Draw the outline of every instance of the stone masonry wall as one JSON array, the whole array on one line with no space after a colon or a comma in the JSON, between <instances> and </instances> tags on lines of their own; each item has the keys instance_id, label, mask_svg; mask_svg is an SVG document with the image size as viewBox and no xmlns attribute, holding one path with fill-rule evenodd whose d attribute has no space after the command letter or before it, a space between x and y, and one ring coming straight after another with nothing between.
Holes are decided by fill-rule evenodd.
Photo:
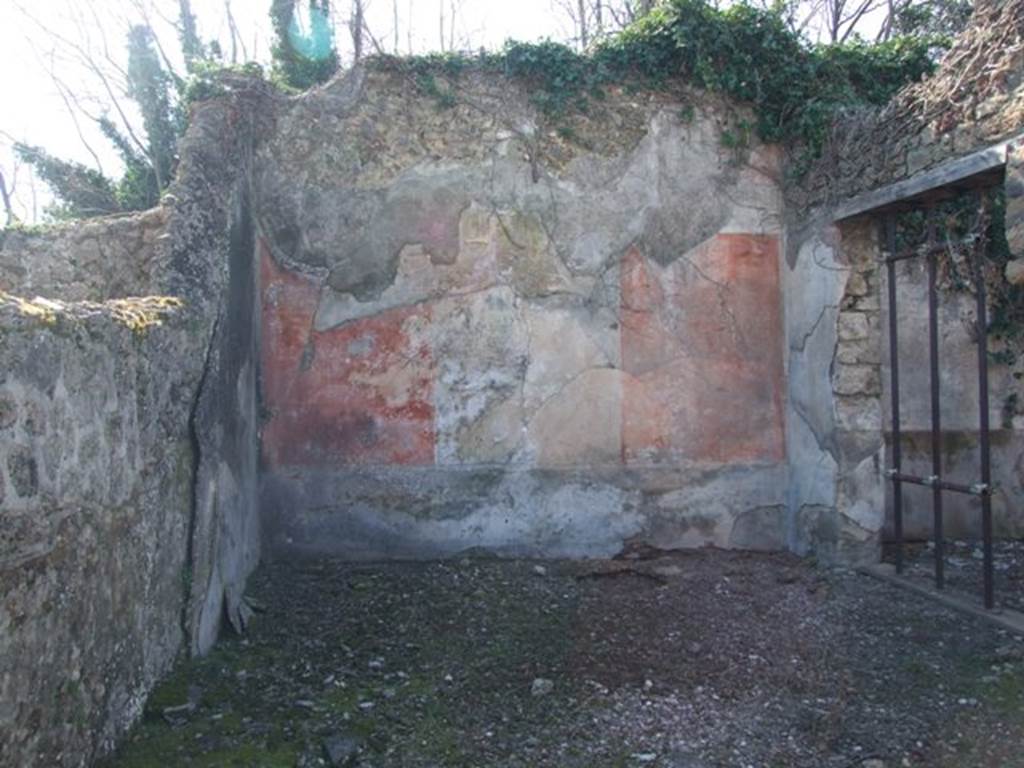
<instances>
[{"instance_id":1,"label":"stone masonry wall","mask_svg":"<svg viewBox=\"0 0 1024 768\"><path fill-rule=\"evenodd\" d=\"M790 477L787 535L789 547L798 552L814 552L826 562L856 562L877 557L876 541L883 524L882 473L884 468L880 394L881 323L879 318L878 285L874 263L875 231L868 221L840 228L823 223L804 238L795 253L791 249L784 272L789 368L789 420L788 449Z\"/></svg>"},{"instance_id":2,"label":"stone masonry wall","mask_svg":"<svg viewBox=\"0 0 1024 768\"><path fill-rule=\"evenodd\" d=\"M738 154L720 139L736 112L706 97L691 121L673 97L613 92L596 111L560 131L544 126L521 87L499 77L470 75L452 85L457 106L446 110L393 72L353 73L296 101L279 116L276 136L257 155L256 201L262 280L263 511L271 551L329 552L355 558L438 556L473 548L513 554L566 555L611 554L633 539L663 546L781 547L786 480L783 343L779 277L781 211L778 152L759 145Z\"/></svg>"},{"instance_id":3,"label":"stone masonry wall","mask_svg":"<svg viewBox=\"0 0 1024 768\"><path fill-rule=\"evenodd\" d=\"M242 97L206 104L195 115L184 144L178 182L161 208L138 215L95 220L36 234L7 232L0 243L0 763L7 765L85 766L107 752L140 714L150 688L184 649L205 653L215 640L223 616L240 623L244 581L259 557L258 517L255 513L257 419L255 391L257 337L254 252L244 148L252 143L252 113Z\"/></svg>"},{"instance_id":4,"label":"stone masonry wall","mask_svg":"<svg viewBox=\"0 0 1024 768\"><path fill-rule=\"evenodd\" d=\"M0 299L0 504L3 520L0 536L0 747L6 765L81 765L108 749L141 712L147 691L168 668L180 649L191 496L192 451L188 427L188 375L176 361L190 350L180 314L176 309L167 326L134 333L107 308L43 307L32 313L11 299Z\"/></svg>"},{"instance_id":5,"label":"stone masonry wall","mask_svg":"<svg viewBox=\"0 0 1024 768\"><path fill-rule=\"evenodd\" d=\"M169 208L159 207L141 214L112 217L59 225L42 232L20 231L13 228L0 232L0 290L14 291L23 296L57 297L67 301L89 300L100 301L128 296L146 296L158 293L160 278L168 269L169 250L166 229Z\"/></svg>"},{"instance_id":6,"label":"stone masonry wall","mask_svg":"<svg viewBox=\"0 0 1024 768\"><path fill-rule=\"evenodd\" d=\"M789 451L791 474L788 535L791 547L849 561L877 558L890 501L886 497L884 436L889 431L889 384L885 279L879 264L878 222L869 215L835 224L835 206L861 193L910 178L916 174L1020 134L1024 124L1024 1L978 1L974 19L933 77L900 93L886 109L849 118L837 125L830 146L808 174L793 177L786 189L786 266L781 277L786 288L790 420ZM977 480L977 426L976 349L970 329L973 297L945 289L941 295L944 414L947 473L965 481ZM902 264L899 269L901 312L902 400L906 434L904 452L911 472L931 464L926 435L930 414L926 338L927 298L920 265ZM993 365L991 386L995 476L999 487L995 503L997 528L1002 535L1019 535L1023 525L1014 499L1021 489L1022 442L1002 406L1017 388L1005 367ZM972 501L949 498L947 521L950 536L976 535L978 515ZM907 535L927 537L931 531L928 501L911 489L907 494Z\"/></svg>"}]
</instances>

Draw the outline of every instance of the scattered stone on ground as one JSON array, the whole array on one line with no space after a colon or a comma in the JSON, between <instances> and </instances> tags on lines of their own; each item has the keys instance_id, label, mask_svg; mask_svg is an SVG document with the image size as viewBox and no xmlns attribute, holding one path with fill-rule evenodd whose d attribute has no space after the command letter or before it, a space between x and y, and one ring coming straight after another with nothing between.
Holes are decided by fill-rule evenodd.
<instances>
[{"instance_id":1,"label":"scattered stone on ground","mask_svg":"<svg viewBox=\"0 0 1024 768\"><path fill-rule=\"evenodd\" d=\"M209 657L181 665L150 699L146 715L107 768L193 766L302 766L357 765L363 768L498 766L513 768L717 768L893 768L906 766L1000 768L1024 765L1024 641L867 576L822 572L791 556L711 551L648 554L628 561L547 562L545 579L536 578L534 562L469 560L420 564L366 565L324 561L264 564L253 579L253 594L265 607L246 637L223 640ZM194 711L173 724L162 718L163 709L189 701L189 685L202 689ZM533 695L538 682L547 681L545 696Z\"/></svg>"}]
</instances>

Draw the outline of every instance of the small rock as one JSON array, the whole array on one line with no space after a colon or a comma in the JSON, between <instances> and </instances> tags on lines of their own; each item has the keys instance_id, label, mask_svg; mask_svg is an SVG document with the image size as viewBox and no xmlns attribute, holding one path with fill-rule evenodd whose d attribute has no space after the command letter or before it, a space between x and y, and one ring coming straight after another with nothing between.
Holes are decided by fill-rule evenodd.
<instances>
[{"instance_id":1,"label":"small rock","mask_svg":"<svg viewBox=\"0 0 1024 768\"><path fill-rule=\"evenodd\" d=\"M1024 647L1020 647L1012 645L999 646L995 651L995 657L1001 661L1009 661L1024 660Z\"/></svg>"},{"instance_id":2,"label":"small rock","mask_svg":"<svg viewBox=\"0 0 1024 768\"><path fill-rule=\"evenodd\" d=\"M195 704L190 702L185 704L175 706L171 706L163 708L162 713L163 717L169 722L181 720L194 712L196 708Z\"/></svg>"},{"instance_id":3,"label":"small rock","mask_svg":"<svg viewBox=\"0 0 1024 768\"><path fill-rule=\"evenodd\" d=\"M661 566L657 566L651 569L652 574L665 578L669 578L682 575L684 570L678 565L663 565Z\"/></svg>"},{"instance_id":4,"label":"small rock","mask_svg":"<svg viewBox=\"0 0 1024 768\"><path fill-rule=\"evenodd\" d=\"M533 568L533 572L539 576L547 576L547 570L544 566L540 565L535 565Z\"/></svg>"},{"instance_id":5,"label":"small rock","mask_svg":"<svg viewBox=\"0 0 1024 768\"><path fill-rule=\"evenodd\" d=\"M346 768L354 765L358 762L359 743L355 739L338 734L326 738L323 743L324 752L330 766L334 768Z\"/></svg>"},{"instance_id":6,"label":"small rock","mask_svg":"<svg viewBox=\"0 0 1024 768\"><path fill-rule=\"evenodd\" d=\"M550 680L542 678L538 678L533 681L531 688L531 694L534 696L544 696L550 694L554 688L554 682Z\"/></svg>"},{"instance_id":7,"label":"small rock","mask_svg":"<svg viewBox=\"0 0 1024 768\"><path fill-rule=\"evenodd\" d=\"M885 763L882 759L873 758L864 761L860 764L861 768L886 768Z\"/></svg>"},{"instance_id":8,"label":"small rock","mask_svg":"<svg viewBox=\"0 0 1024 768\"><path fill-rule=\"evenodd\" d=\"M1014 285L1019 285L1024 284L1024 260L1012 260L1007 263L1005 269L1005 276L1008 282Z\"/></svg>"}]
</instances>

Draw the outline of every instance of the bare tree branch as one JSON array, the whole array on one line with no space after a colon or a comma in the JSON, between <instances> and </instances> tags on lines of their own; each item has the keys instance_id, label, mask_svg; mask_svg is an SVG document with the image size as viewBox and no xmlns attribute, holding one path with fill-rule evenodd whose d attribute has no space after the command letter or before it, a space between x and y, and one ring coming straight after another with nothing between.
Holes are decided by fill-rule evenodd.
<instances>
[{"instance_id":1,"label":"bare tree branch","mask_svg":"<svg viewBox=\"0 0 1024 768\"><path fill-rule=\"evenodd\" d=\"M2 169L0 169L0 197L3 203L6 216L6 225L11 226L18 222L18 218L14 212L11 200L11 194L8 189Z\"/></svg>"}]
</instances>

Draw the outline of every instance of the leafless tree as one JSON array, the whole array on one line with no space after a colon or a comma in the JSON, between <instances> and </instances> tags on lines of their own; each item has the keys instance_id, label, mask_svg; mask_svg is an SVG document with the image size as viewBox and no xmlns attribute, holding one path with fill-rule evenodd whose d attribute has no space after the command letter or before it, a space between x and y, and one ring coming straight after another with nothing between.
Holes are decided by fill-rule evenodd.
<instances>
[{"instance_id":1,"label":"leafless tree","mask_svg":"<svg viewBox=\"0 0 1024 768\"><path fill-rule=\"evenodd\" d=\"M354 62L358 63L363 57L364 40L364 31L366 30L365 9L364 0L352 0L349 28L353 46L353 56Z\"/></svg>"},{"instance_id":2,"label":"leafless tree","mask_svg":"<svg viewBox=\"0 0 1024 768\"><path fill-rule=\"evenodd\" d=\"M607 34L620 30L652 10L656 5L656 0L551 0L552 7L563 19L567 20L571 29L569 39L581 49L586 49L591 43Z\"/></svg>"},{"instance_id":3,"label":"leafless tree","mask_svg":"<svg viewBox=\"0 0 1024 768\"><path fill-rule=\"evenodd\" d=\"M99 87L99 93L90 93L89 98L116 113L121 127L134 145L144 156L151 157L149 147L140 137L124 103L127 99L127 74L122 64L112 53L106 39L105 26L100 24L92 0L68 6L76 26L75 38L62 34L16 2L15 6L29 24L37 29L51 44L51 54L48 61L43 64L53 70L70 66L86 74L94 87ZM76 89L64 89L66 94L90 88L90 84L86 81ZM94 24L89 24L81 14L87 12L93 16ZM74 100L79 111L88 115L81 107L80 96L76 95ZM123 22L127 33L128 22Z\"/></svg>"},{"instance_id":4,"label":"leafless tree","mask_svg":"<svg viewBox=\"0 0 1024 768\"><path fill-rule=\"evenodd\" d=\"M594 10L592 6L594 0L552 0L552 5L555 10L568 19L571 29L570 41L580 49L586 49L590 42L590 20ZM602 5L599 1L595 5Z\"/></svg>"},{"instance_id":5,"label":"leafless tree","mask_svg":"<svg viewBox=\"0 0 1024 768\"><path fill-rule=\"evenodd\" d=\"M869 14L881 8L886 4L888 0L822 0L820 12L828 42L835 43L846 42L857 29L864 18Z\"/></svg>"},{"instance_id":6,"label":"leafless tree","mask_svg":"<svg viewBox=\"0 0 1024 768\"><path fill-rule=\"evenodd\" d=\"M6 226L11 226L18 222L18 218L14 212L12 202L13 186L9 191L2 168L0 170L0 193L6 216Z\"/></svg>"},{"instance_id":7,"label":"leafless tree","mask_svg":"<svg viewBox=\"0 0 1024 768\"><path fill-rule=\"evenodd\" d=\"M445 36L446 32L445 13L447 0L438 0L439 4L439 49L442 53L446 50L445 45Z\"/></svg>"},{"instance_id":8,"label":"leafless tree","mask_svg":"<svg viewBox=\"0 0 1024 768\"><path fill-rule=\"evenodd\" d=\"M400 24L399 5L398 0L393 0L393 12L392 16L393 24L393 40L392 53L398 56L399 50L399 36Z\"/></svg>"},{"instance_id":9,"label":"leafless tree","mask_svg":"<svg viewBox=\"0 0 1024 768\"><path fill-rule=\"evenodd\" d=\"M469 40L467 36L459 34L458 26L462 8L463 0L438 0L439 43L441 52L450 52L469 48ZM411 49L411 32L410 34L410 51Z\"/></svg>"},{"instance_id":10,"label":"leafless tree","mask_svg":"<svg viewBox=\"0 0 1024 768\"><path fill-rule=\"evenodd\" d=\"M9 227L20 223L26 219L31 222L36 222L35 208L35 180L32 165L22 165L16 153L10 151L18 142L9 134L0 130L0 146L4 147L9 160L0 169L0 198L6 218L5 226ZM30 207L19 201L18 192L18 183L22 172L27 173L29 186ZM22 216L18 214L17 208L22 210Z\"/></svg>"},{"instance_id":11,"label":"leafless tree","mask_svg":"<svg viewBox=\"0 0 1024 768\"><path fill-rule=\"evenodd\" d=\"M232 9L231 0L224 0L224 4L225 14L228 26L231 48L231 63L235 65L238 61L238 54L240 49L242 61L249 61L249 56L248 51L238 27Z\"/></svg>"}]
</instances>

